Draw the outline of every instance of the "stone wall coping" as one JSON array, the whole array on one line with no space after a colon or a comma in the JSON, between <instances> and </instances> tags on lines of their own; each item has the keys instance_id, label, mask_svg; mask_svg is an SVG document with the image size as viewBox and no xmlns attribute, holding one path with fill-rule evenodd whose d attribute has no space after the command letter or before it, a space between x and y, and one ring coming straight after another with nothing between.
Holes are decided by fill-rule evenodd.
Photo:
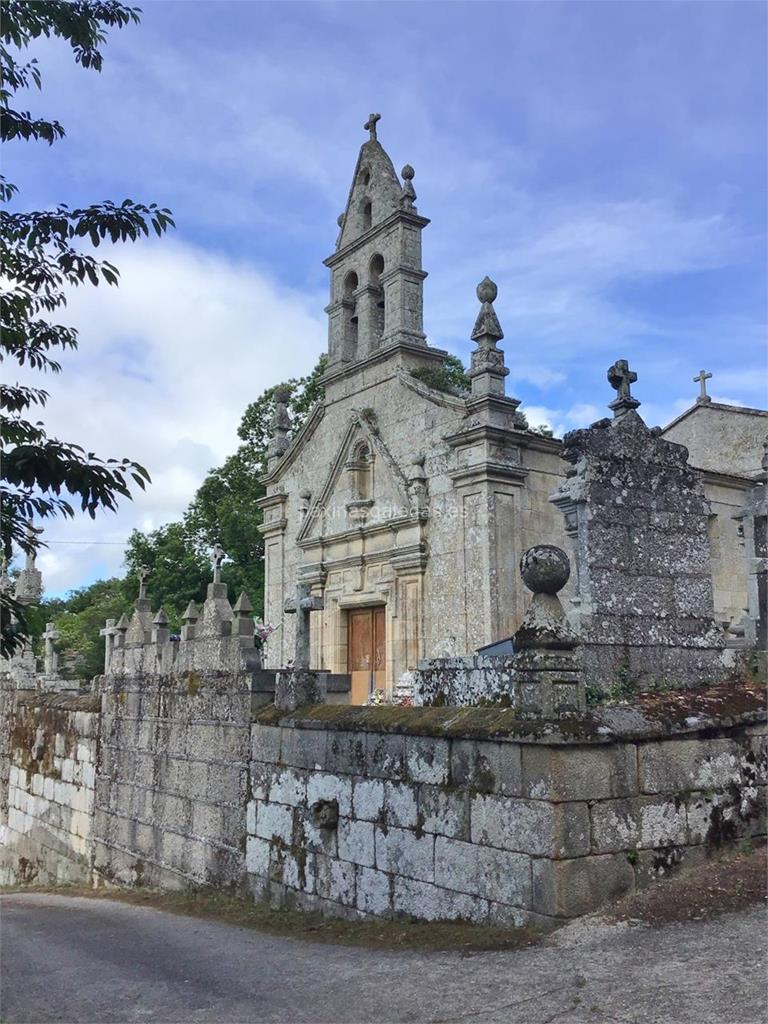
<instances>
[{"instance_id":1,"label":"stone wall coping","mask_svg":"<svg viewBox=\"0 0 768 1024\"><path fill-rule=\"evenodd\" d=\"M310 705L286 715L271 705L259 711L253 718L256 724L303 729L388 733L461 739L490 740L551 745L592 745L687 735L719 733L736 727L767 723L766 688L757 684L723 684L703 690L644 695L636 704L597 707L588 712L555 719L521 717L514 709L497 707L353 707L342 705Z\"/></svg>"},{"instance_id":2,"label":"stone wall coping","mask_svg":"<svg viewBox=\"0 0 768 1024\"><path fill-rule=\"evenodd\" d=\"M91 693L79 694L71 694L26 692L17 695L17 704L31 707L50 708L68 711L90 712L95 713L99 712L101 708L101 699L99 695Z\"/></svg>"}]
</instances>

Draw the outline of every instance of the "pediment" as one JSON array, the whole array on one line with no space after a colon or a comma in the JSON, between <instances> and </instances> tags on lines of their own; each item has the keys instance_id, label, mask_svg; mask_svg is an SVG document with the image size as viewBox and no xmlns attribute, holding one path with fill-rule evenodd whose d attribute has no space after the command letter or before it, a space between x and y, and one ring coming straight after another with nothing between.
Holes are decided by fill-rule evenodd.
<instances>
[{"instance_id":1,"label":"pediment","mask_svg":"<svg viewBox=\"0 0 768 1024\"><path fill-rule=\"evenodd\" d=\"M312 502L306 514L305 522L297 537L299 542L331 537L371 523L379 523L408 514L412 501L410 497L407 478L369 418L363 412L355 410L349 420L348 425L322 489Z\"/></svg>"}]
</instances>

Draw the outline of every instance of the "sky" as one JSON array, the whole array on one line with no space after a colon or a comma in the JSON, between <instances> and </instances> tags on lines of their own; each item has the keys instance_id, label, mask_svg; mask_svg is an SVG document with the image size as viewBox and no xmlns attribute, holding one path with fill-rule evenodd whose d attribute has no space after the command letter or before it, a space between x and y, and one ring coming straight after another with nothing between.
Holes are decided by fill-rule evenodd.
<instances>
[{"instance_id":1,"label":"sky","mask_svg":"<svg viewBox=\"0 0 768 1024\"><path fill-rule=\"evenodd\" d=\"M237 447L236 428L246 405L273 383L309 372L326 345L327 256L331 254L369 112L380 112L379 138L397 167L413 165L419 213L432 219L424 233L425 325L429 342L469 360L478 282L487 274L498 283L497 312L504 330L508 393L520 399L531 424L549 424L559 434L602 417L612 396L605 369L618 358L627 358L640 377L634 388L648 424L665 424L696 399L698 369L711 370L710 392L716 400L761 407L766 404L766 5L748 2L322 3L144 0L141 25L110 33L101 75L75 65L67 46L55 38L35 45L44 85L23 107L63 123L67 138L53 146L14 142L4 152L4 174L21 187L21 205L31 209L128 197L171 207L178 228L165 238L103 251L121 270L120 288L77 289L67 307L68 322L80 329L80 349L62 358L64 373L45 383L52 394L44 418L51 432L106 457L133 457L149 469L153 484L116 513L50 524L40 562L49 596L120 572L124 541L134 527L147 531L180 517L206 473Z\"/></svg>"}]
</instances>

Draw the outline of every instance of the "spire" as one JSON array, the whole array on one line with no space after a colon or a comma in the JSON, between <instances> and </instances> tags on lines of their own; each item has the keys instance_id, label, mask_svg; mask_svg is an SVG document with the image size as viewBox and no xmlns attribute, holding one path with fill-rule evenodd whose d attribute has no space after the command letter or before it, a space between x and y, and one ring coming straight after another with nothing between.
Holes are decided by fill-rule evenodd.
<instances>
[{"instance_id":1,"label":"spire","mask_svg":"<svg viewBox=\"0 0 768 1024\"><path fill-rule=\"evenodd\" d=\"M371 114L363 127L370 135L360 148L344 213L340 217L335 253L324 262L332 273L330 302L325 311L329 317L329 372L333 373L347 365L361 362L382 349L427 349L423 325L423 281L426 276L421 263L421 230L430 222L419 214L415 206L416 194L413 186L414 168L407 163L403 168L401 181L389 156L379 141L377 131L380 114Z\"/></svg>"},{"instance_id":2,"label":"spire","mask_svg":"<svg viewBox=\"0 0 768 1024\"><path fill-rule=\"evenodd\" d=\"M382 115L372 113L364 126L371 136L361 147L352 182L345 211L342 217L341 229L336 250L342 249L379 224L399 208L402 188L390 158L378 140L376 126Z\"/></svg>"},{"instance_id":3,"label":"spire","mask_svg":"<svg viewBox=\"0 0 768 1024\"><path fill-rule=\"evenodd\" d=\"M488 394L505 395L504 379L509 372L504 363L504 352L497 348L497 344L504 336L493 305L498 293L497 285L487 276L477 286L476 294L482 305L470 338L477 343L477 348L471 353L471 366L468 374L472 382L472 396L477 397Z\"/></svg>"}]
</instances>

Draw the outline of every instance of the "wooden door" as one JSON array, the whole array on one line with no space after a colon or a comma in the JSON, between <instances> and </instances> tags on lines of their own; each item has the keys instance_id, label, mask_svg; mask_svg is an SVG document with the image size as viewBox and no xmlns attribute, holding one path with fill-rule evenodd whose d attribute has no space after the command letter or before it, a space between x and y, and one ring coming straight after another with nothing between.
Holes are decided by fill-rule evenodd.
<instances>
[{"instance_id":1,"label":"wooden door","mask_svg":"<svg viewBox=\"0 0 768 1024\"><path fill-rule=\"evenodd\" d=\"M378 606L350 610L348 614L348 670L351 675L351 703L358 705L364 703L373 689L385 687L386 670L385 611L384 606Z\"/></svg>"}]
</instances>

